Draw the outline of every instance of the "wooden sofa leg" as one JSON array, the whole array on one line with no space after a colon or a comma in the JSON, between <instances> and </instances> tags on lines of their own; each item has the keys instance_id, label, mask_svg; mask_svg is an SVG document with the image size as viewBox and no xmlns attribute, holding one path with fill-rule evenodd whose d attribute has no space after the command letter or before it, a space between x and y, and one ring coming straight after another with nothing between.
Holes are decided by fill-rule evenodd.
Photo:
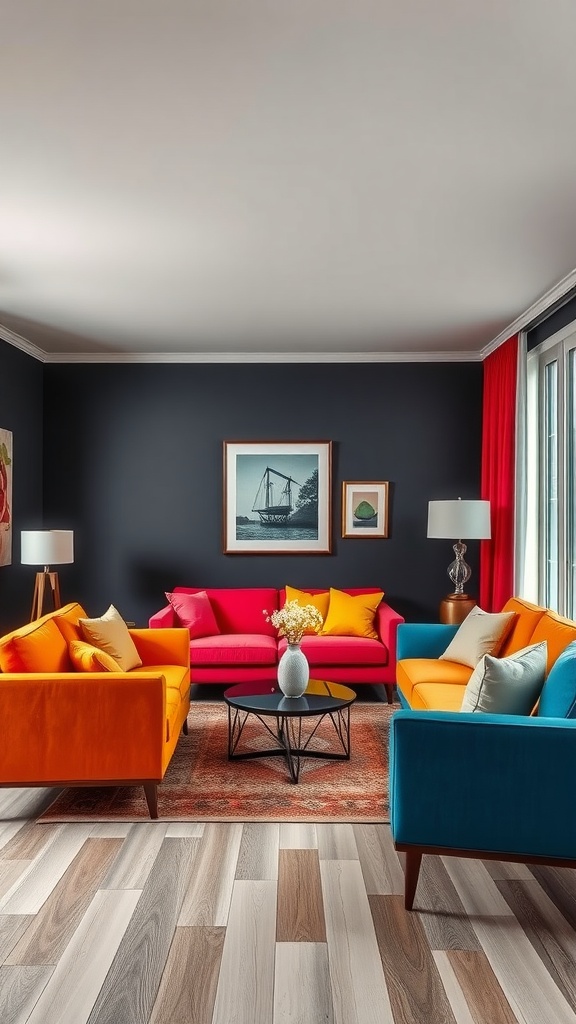
<instances>
[{"instance_id":1,"label":"wooden sofa leg","mask_svg":"<svg viewBox=\"0 0 576 1024\"><path fill-rule=\"evenodd\" d=\"M422 857L422 852L417 848L405 850L405 908L412 911L418 880Z\"/></svg>"},{"instance_id":2,"label":"wooden sofa leg","mask_svg":"<svg viewBox=\"0 0 576 1024\"><path fill-rule=\"evenodd\" d=\"M385 684L387 694L388 704L393 704L394 694L394 685L390 683Z\"/></svg>"},{"instance_id":3,"label":"wooden sofa leg","mask_svg":"<svg viewBox=\"0 0 576 1024\"><path fill-rule=\"evenodd\" d=\"M151 819L158 819L158 785L153 783L149 783L144 785L145 796L148 808Z\"/></svg>"},{"instance_id":4,"label":"wooden sofa leg","mask_svg":"<svg viewBox=\"0 0 576 1024\"><path fill-rule=\"evenodd\" d=\"M189 733L188 723L186 718L183 724L183 734L187 736Z\"/></svg>"}]
</instances>

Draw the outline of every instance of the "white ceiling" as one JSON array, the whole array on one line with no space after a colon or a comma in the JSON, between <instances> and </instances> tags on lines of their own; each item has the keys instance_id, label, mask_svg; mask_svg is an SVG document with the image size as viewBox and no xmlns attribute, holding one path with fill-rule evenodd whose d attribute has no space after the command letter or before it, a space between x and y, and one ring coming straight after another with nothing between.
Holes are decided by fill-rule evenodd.
<instances>
[{"instance_id":1,"label":"white ceiling","mask_svg":"<svg viewBox=\"0 0 576 1024\"><path fill-rule=\"evenodd\" d=\"M38 346L49 358L164 353L277 359L279 354L384 357L388 354L453 355L476 358L503 329L576 266L576 4L569 0L126 0L1 0L0 46L0 325Z\"/></svg>"}]
</instances>

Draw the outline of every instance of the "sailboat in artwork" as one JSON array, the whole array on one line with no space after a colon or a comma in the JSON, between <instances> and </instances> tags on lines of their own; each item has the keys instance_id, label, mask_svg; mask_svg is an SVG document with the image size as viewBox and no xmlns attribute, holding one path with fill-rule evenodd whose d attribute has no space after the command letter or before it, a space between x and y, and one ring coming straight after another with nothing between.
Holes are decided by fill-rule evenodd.
<instances>
[{"instance_id":1,"label":"sailboat in artwork","mask_svg":"<svg viewBox=\"0 0 576 1024\"><path fill-rule=\"evenodd\" d=\"M264 472L253 504L252 511L257 513L262 525L272 527L289 525L289 518L294 510L292 485L301 486L295 479L267 466ZM271 477L277 477L284 481L283 485L278 483Z\"/></svg>"}]
</instances>

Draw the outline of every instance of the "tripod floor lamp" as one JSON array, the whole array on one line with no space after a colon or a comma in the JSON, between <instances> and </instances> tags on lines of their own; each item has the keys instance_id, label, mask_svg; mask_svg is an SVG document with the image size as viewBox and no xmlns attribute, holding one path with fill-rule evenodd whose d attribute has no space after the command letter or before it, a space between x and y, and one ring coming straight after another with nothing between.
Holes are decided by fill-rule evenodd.
<instances>
[{"instance_id":1,"label":"tripod floor lamp","mask_svg":"<svg viewBox=\"0 0 576 1024\"><path fill-rule=\"evenodd\" d=\"M43 565L43 571L38 571L36 575L31 614L31 621L41 617L43 613L44 602L47 591L51 593L53 609L61 607L58 572L51 571L50 565L69 564L74 562L73 531L67 530L48 530L44 531L21 531L21 563L29 565Z\"/></svg>"}]
</instances>

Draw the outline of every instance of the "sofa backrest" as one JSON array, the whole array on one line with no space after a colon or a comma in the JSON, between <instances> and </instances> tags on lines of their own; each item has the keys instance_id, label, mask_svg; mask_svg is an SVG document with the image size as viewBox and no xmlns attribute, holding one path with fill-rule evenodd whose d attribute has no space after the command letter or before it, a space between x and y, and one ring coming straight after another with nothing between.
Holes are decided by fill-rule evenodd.
<instances>
[{"instance_id":1,"label":"sofa backrest","mask_svg":"<svg viewBox=\"0 0 576 1024\"><path fill-rule=\"evenodd\" d=\"M78 603L71 603L23 626L0 638L0 671L5 672L64 672L72 670L68 652L68 639L67 630L72 630L79 617L86 615L83 609Z\"/></svg>"},{"instance_id":2,"label":"sofa backrest","mask_svg":"<svg viewBox=\"0 0 576 1024\"><path fill-rule=\"evenodd\" d=\"M526 646L547 640L547 672L549 672L560 654L572 641L576 640L576 621L563 617L548 609L532 604L514 596L503 607L502 612L514 611L517 616L505 644L499 653L500 658L516 652Z\"/></svg>"},{"instance_id":3,"label":"sofa backrest","mask_svg":"<svg viewBox=\"0 0 576 1024\"><path fill-rule=\"evenodd\" d=\"M499 653L499 657L505 657L522 649L533 642L531 638L538 623L545 613L546 609L519 598L513 597L502 607L502 612L514 612L516 616L504 644Z\"/></svg>"},{"instance_id":4,"label":"sofa backrest","mask_svg":"<svg viewBox=\"0 0 576 1024\"><path fill-rule=\"evenodd\" d=\"M563 617L552 611L547 610L537 623L529 643L534 644L543 640L547 640L547 671L549 672L559 656L572 641L576 640L576 622Z\"/></svg>"},{"instance_id":5,"label":"sofa backrest","mask_svg":"<svg viewBox=\"0 0 576 1024\"><path fill-rule=\"evenodd\" d=\"M173 587L173 593L196 593L206 591L219 627L222 633L227 634L241 633L260 634L276 637L278 632L273 625L266 621L265 611L269 613L278 609L278 591L274 588L233 588L225 589Z\"/></svg>"}]
</instances>

